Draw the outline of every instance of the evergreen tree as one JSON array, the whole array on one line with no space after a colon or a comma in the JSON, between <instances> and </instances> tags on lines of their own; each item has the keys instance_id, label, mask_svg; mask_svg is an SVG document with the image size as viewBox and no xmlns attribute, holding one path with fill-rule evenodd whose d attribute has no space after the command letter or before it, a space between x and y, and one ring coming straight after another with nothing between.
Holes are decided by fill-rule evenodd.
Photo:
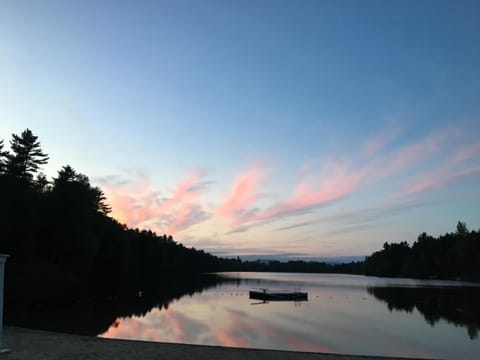
<instances>
[{"instance_id":1,"label":"evergreen tree","mask_svg":"<svg viewBox=\"0 0 480 360\"><path fill-rule=\"evenodd\" d=\"M456 229L458 229L457 230L456 234L459 235L463 236L468 235L469 231L465 222L458 221Z\"/></svg>"},{"instance_id":2,"label":"evergreen tree","mask_svg":"<svg viewBox=\"0 0 480 360\"><path fill-rule=\"evenodd\" d=\"M44 173L38 173L36 177L34 183L35 190L36 190L38 194L46 194L49 192L50 188L50 183Z\"/></svg>"},{"instance_id":3,"label":"evergreen tree","mask_svg":"<svg viewBox=\"0 0 480 360\"><path fill-rule=\"evenodd\" d=\"M7 151L3 151L3 147L4 145L3 140L0 140L0 175L2 175L5 171L6 167L7 157L9 153Z\"/></svg>"},{"instance_id":4,"label":"evergreen tree","mask_svg":"<svg viewBox=\"0 0 480 360\"><path fill-rule=\"evenodd\" d=\"M48 155L41 150L40 143L37 136L33 135L32 130L27 129L22 132L20 136L13 134L10 143L12 154L7 154L7 161L6 165L8 174L16 178L24 179L30 181L33 179L33 175L39 170L40 166L46 164L49 158Z\"/></svg>"},{"instance_id":5,"label":"evergreen tree","mask_svg":"<svg viewBox=\"0 0 480 360\"><path fill-rule=\"evenodd\" d=\"M70 198L74 199L76 197L75 201L79 204L82 203L89 211L98 212L106 215L112 210L106 203L106 197L101 189L97 187L92 187L87 176L77 172L69 165L62 168L58 173L58 177L53 180L53 191L62 193L64 198Z\"/></svg>"},{"instance_id":6,"label":"evergreen tree","mask_svg":"<svg viewBox=\"0 0 480 360\"><path fill-rule=\"evenodd\" d=\"M96 210L103 214L104 215L108 215L111 211L112 210L110 206L106 203L107 199L103 191L98 187L95 187L91 189L93 193L95 198L94 201L95 207L96 205Z\"/></svg>"}]
</instances>

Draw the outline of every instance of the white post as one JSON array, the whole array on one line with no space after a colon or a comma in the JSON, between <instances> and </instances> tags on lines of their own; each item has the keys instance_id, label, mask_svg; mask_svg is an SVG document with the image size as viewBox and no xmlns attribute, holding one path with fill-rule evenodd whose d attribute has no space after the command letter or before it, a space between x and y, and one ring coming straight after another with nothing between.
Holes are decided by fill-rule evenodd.
<instances>
[{"instance_id":1,"label":"white post","mask_svg":"<svg viewBox=\"0 0 480 360\"><path fill-rule=\"evenodd\" d=\"M3 349L2 345L3 327L3 310L4 288L4 277L5 263L9 255L4 254L0 254L0 353L6 352L8 351L7 349Z\"/></svg>"}]
</instances>

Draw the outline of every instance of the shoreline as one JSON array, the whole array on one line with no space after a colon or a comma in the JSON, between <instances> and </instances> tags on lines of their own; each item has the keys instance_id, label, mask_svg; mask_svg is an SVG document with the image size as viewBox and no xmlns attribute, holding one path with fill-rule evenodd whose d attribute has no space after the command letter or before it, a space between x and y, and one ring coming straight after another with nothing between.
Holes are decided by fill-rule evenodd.
<instances>
[{"instance_id":1,"label":"shoreline","mask_svg":"<svg viewBox=\"0 0 480 360\"><path fill-rule=\"evenodd\" d=\"M69 360L78 359L117 359L121 360L134 358L135 360L152 359L172 360L185 359L205 360L218 359L241 360L261 360L266 359L291 360L381 360L408 359L399 357L391 357L313 353L277 350L252 349L223 347L219 346L182 344L132 340L108 339L89 336L59 333L15 327L5 327L3 333L3 348L10 351L0 354L0 359L11 360L36 360L59 359Z\"/></svg>"}]
</instances>

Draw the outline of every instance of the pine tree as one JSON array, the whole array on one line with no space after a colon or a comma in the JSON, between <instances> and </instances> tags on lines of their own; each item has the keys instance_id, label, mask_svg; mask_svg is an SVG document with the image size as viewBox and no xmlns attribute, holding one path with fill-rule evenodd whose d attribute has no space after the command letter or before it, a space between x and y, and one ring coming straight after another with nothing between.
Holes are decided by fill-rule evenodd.
<instances>
[{"instance_id":1,"label":"pine tree","mask_svg":"<svg viewBox=\"0 0 480 360\"><path fill-rule=\"evenodd\" d=\"M4 145L3 140L0 140L0 175L4 173L5 172L8 154L9 154L8 151L3 151L3 147Z\"/></svg>"},{"instance_id":2,"label":"pine tree","mask_svg":"<svg viewBox=\"0 0 480 360\"><path fill-rule=\"evenodd\" d=\"M56 192L61 191L64 195L69 194L73 194L80 199L77 200L84 204L86 208L93 211L97 211L105 215L107 215L111 210L110 206L106 203L106 196L100 188L91 186L87 176L77 172L69 165L65 165L58 173L58 177L54 179L53 184L54 184L53 189Z\"/></svg>"},{"instance_id":3,"label":"pine tree","mask_svg":"<svg viewBox=\"0 0 480 360\"><path fill-rule=\"evenodd\" d=\"M33 175L39 170L40 166L46 164L49 158L46 154L42 152L38 138L28 129L24 130L20 136L13 134L10 143L12 154L8 154L7 157L6 170L9 175L31 181L33 179Z\"/></svg>"}]
</instances>

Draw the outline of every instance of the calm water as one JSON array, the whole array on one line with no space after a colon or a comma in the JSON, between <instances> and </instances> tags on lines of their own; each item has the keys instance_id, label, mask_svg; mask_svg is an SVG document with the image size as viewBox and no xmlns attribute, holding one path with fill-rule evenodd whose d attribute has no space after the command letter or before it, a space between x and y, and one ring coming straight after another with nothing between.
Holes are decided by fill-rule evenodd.
<instances>
[{"instance_id":1,"label":"calm water","mask_svg":"<svg viewBox=\"0 0 480 360\"><path fill-rule=\"evenodd\" d=\"M161 306L154 307L140 314L118 318L100 337L241 347L372 355L461 359L480 359L480 341L478 335L480 328L480 288L477 284L443 281L427 281L404 279L390 279L347 275L250 273L227 273L228 281L215 284L199 292L184 296ZM272 302L264 303L248 298L248 290L257 287L275 289L309 291L308 302Z\"/></svg>"}]
</instances>

